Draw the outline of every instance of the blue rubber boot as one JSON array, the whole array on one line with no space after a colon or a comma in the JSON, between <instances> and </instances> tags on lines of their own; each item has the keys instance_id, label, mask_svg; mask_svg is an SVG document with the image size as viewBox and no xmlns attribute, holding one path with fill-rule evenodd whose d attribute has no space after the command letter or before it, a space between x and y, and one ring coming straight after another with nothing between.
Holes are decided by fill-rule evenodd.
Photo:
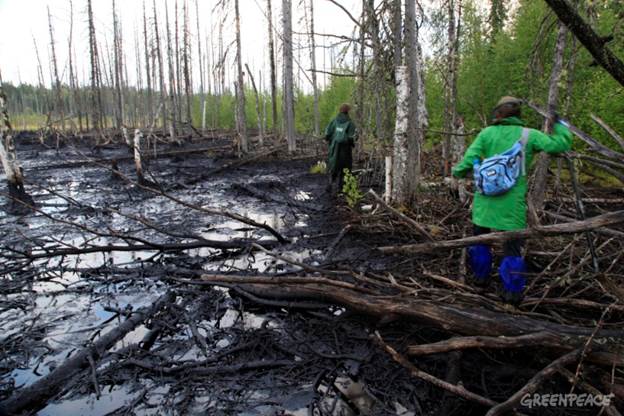
<instances>
[{"instance_id":1,"label":"blue rubber boot","mask_svg":"<svg viewBox=\"0 0 624 416\"><path fill-rule=\"evenodd\" d=\"M492 269L492 255L490 247L486 245L475 245L468 248L468 254L469 266L474 276L474 283L478 286L485 286L489 283L489 279Z\"/></svg>"},{"instance_id":2,"label":"blue rubber boot","mask_svg":"<svg viewBox=\"0 0 624 416\"><path fill-rule=\"evenodd\" d=\"M526 285L526 280L525 276L527 269L523 257L506 256L503 260L499 268L499 273L503 286L503 300L507 303L517 306L522 301L524 289Z\"/></svg>"}]
</instances>

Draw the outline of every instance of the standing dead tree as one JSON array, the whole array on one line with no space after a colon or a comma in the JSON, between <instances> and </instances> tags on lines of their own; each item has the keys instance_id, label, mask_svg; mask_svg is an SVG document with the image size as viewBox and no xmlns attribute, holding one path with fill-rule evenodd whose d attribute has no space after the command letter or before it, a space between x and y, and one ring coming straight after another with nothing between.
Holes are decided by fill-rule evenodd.
<instances>
[{"instance_id":1,"label":"standing dead tree","mask_svg":"<svg viewBox=\"0 0 624 416\"><path fill-rule=\"evenodd\" d=\"M277 119L277 107L276 74L275 53L273 32L272 9L271 0L267 0L267 9L268 31L268 40L269 54L271 90L272 115L273 133L279 131Z\"/></svg>"},{"instance_id":2,"label":"standing dead tree","mask_svg":"<svg viewBox=\"0 0 624 416\"><path fill-rule=\"evenodd\" d=\"M61 83L59 76L57 61L56 51L52 21L49 7L48 5L47 9L49 29L51 58L53 74L53 79L55 94L55 107L56 113L59 118L61 122L62 129L65 130L65 124L63 107L63 103Z\"/></svg>"},{"instance_id":3,"label":"standing dead tree","mask_svg":"<svg viewBox=\"0 0 624 416\"><path fill-rule=\"evenodd\" d=\"M191 50L188 7L188 2L185 0L183 4L183 35L182 66L184 82L184 87L186 102L186 120L189 125L192 125L192 94L191 63Z\"/></svg>"},{"instance_id":4,"label":"standing dead tree","mask_svg":"<svg viewBox=\"0 0 624 416\"><path fill-rule=\"evenodd\" d=\"M284 116L285 135L288 145L288 150L291 154L296 151L296 144L294 118L294 102L293 79L293 55L292 32L292 5L291 0L282 0L282 7L283 44L283 66L284 102L283 108Z\"/></svg>"},{"instance_id":5,"label":"standing dead tree","mask_svg":"<svg viewBox=\"0 0 624 416\"><path fill-rule=\"evenodd\" d=\"M555 50L554 61L549 82L548 101L548 110L551 114L555 112L559 96L559 82L563 69L563 64L567 33L567 30L564 24L560 23ZM531 195L531 208L533 220L537 221L537 214L542 211L545 197L546 189L548 168L550 163L550 157L544 153L540 155L536 168ZM545 118L543 129L548 135L552 131L551 118Z\"/></svg>"},{"instance_id":6,"label":"standing dead tree","mask_svg":"<svg viewBox=\"0 0 624 416\"><path fill-rule=\"evenodd\" d=\"M8 194L13 200L9 201L8 212L18 213L23 212L24 204L34 206L33 198L25 191L22 169L18 161L15 147L12 135L12 129L8 113L8 106L6 96L0 84L0 160L7 178Z\"/></svg>"},{"instance_id":7,"label":"standing dead tree","mask_svg":"<svg viewBox=\"0 0 624 416\"><path fill-rule=\"evenodd\" d=\"M70 90L72 91L75 110L78 119L78 123L79 131L83 131L83 109L80 87L75 66L73 43L73 2L70 0L70 31L68 39L68 55L69 77Z\"/></svg>"},{"instance_id":8,"label":"standing dead tree","mask_svg":"<svg viewBox=\"0 0 624 416\"><path fill-rule=\"evenodd\" d=\"M87 6L88 10L89 42L90 57L91 77L91 102L92 118L91 120L92 126L96 131L96 144L99 144L99 141L102 136L102 109L103 111L101 92L101 77L97 42L93 15L92 4L91 0L88 0Z\"/></svg>"},{"instance_id":9,"label":"standing dead tree","mask_svg":"<svg viewBox=\"0 0 624 416\"><path fill-rule=\"evenodd\" d=\"M124 123L124 103L123 90L122 90L124 81L123 78L123 52L121 28L117 13L116 4L115 0L113 0L112 3L113 27L113 60L114 78L115 112L115 128L120 129Z\"/></svg>"},{"instance_id":10,"label":"standing dead tree","mask_svg":"<svg viewBox=\"0 0 624 416\"><path fill-rule=\"evenodd\" d=\"M316 48L314 22L314 0L309 0L309 45L310 49L311 71L312 84L314 100L313 105L314 127L314 136L320 136L320 125L319 102L319 93L317 81Z\"/></svg>"},{"instance_id":11,"label":"standing dead tree","mask_svg":"<svg viewBox=\"0 0 624 416\"><path fill-rule=\"evenodd\" d=\"M240 148L243 153L248 153L249 149L246 121L245 106L245 102L244 79L242 65L242 48L240 30L240 23L239 0L234 0L235 14L236 48L237 83L236 84L236 94L237 98L236 103L236 124L240 142Z\"/></svg>"},{"instance_id":12,"label":"standing dead tree","mask_svg":"<svg viewBox=\"0 0 624 416\"><path fill-rule=\"evenodd\" d=\"M166 84L164 74L164 65L161 44L156 7L156 2L153 0L153 10L154 30L154 34L156 46L155 54L158 62L158 72L160 88L161 111L162 125L163 132L165 131L167 123L167 97Z\"/></svg>"},{"instance_id":13,"label":"standing dead tree","mask_svg":"<svg viewBox=\"0 0 624 416\"><path fill-rule=\"evenodd\" d=\"M171 113L169 119L169 134L172 142L177 142L176 121L179 111L179 102L176 90L179 85L176 85L175 59L173 48L173 41L171 36L169 16L167 2L165 2L166 11L165 12L165 20L167 44L167 54L169 83L169 95L171 107Z\"/></svg>"}]
</instances>

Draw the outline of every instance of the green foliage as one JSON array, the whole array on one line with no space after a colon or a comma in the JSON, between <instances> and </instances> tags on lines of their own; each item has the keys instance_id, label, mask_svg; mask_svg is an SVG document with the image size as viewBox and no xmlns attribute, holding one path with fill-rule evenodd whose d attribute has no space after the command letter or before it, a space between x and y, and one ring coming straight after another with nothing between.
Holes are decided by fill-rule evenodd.
<instances>
[{"instance_id":1,"label":"green foliage","mask_svg":"<svg viewBox=\"0 0 624 416\"><path fill-rule=\"evenodd\" d=\"M318 161L317 163L310 168L309 172L312 174L326 174L327 170L327 165L325 161Z\"/></svg>"},{"instance_id":2,"label":"green foliage","mask_svg":"<svg viewBox=\"0 0 624 416\"><path fill-rule=\"evenodd\" d=\"M352 208L357 205L364 195L360 191L358 179L346 168L343 170L344 174L344 182L342 191L344 195L348 205Z\"/></svg>"}]
</instances>

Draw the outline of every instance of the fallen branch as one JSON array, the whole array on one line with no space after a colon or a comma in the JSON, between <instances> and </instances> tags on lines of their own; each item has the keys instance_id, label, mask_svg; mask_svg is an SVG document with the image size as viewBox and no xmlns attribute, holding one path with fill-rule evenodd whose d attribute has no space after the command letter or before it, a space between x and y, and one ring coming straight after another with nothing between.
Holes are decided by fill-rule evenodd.
<instances>
[{"instance_id":1,"label":"fallen branch","mask_svg":"<svg viewBox=\"0 0 624 416\"><path fill-rule=\"evenodd\" d=\"M376 200L379 203L390 212L412 227L417 232L423 236L429 241L433 242L434 240L427 230L422 226L414 220L408 217L399 211L389 205L371 189L369 192Z\"/></svg>"},{"instance_id":2,"label":"fallen branch","mask_svg":"<svg viewBox=\"0 0 624 416\"><path fill-rule=\"evenodd\" d=\"M385 343L378 332L376 332L372 338L378 345L391 355L392 358L408 370L412 376L419 378L436 386L466 399L467 400L475 402L485 406L495 406L496 402L465 389L462 385L455 385L447 382L419 369L406 358L400 354L393 348L389 344Z\"/></svg>"},{"instance_id":3,"label":"fallen branch","mask_svg":"<svg viewBox=\"0 0 624 416\"><path fill-rule=\"evenodd\" d=\"M159 298L150 306L144 307L138 310L128 319L101 337L91 345L80 350L72 357L67 360L52 371L29 386L19 390L6 400L0 403L0 414L20 414L25 411L36 411L42 408L48 400L60 391L64 385L78 372L89 366L89 356L97 360L127 334L143 322L175 299L174 293L168 292Z\"/></svg>"},{"instance_id":4,"label":"fallen branch","mask_svg":"<svg viewBox=\"0 0 624 416\"><path fill-rule=\"evenodd\" d=\"M562 356L544 368L532 378L519 390L506 401L491 408L485 416L501 416L506 414L514 409L525 395L535 392L543 382L556 373L561 368L576 361L580 358L582 352L581 349L577 349Z\"/></svg>"},{"instance_id":5,"label":"fallen branch","mask_svg":"<svg viewBox=\"0 0 624 416\"><path fill-rule=\"evenodd\" d=\"M578 233L596 229L602 227L618 224L624 222L624 210L621 210L597 216L581 221L575 221L562 224L557 224L546 226L540 226L518 231L496 232L488 234L457 239L417 244L394 246L385 246L377 248L382 252L390 254L393 253L409 253L409 254L429 252L440 249L451 249L469 246L477 244L486 244L499 243L514 239L525 239Z\"/></svg>"},{"instance_id":6,"label":"fallen branch","mask_svg":"<svg viewBox=\"0 0 624 416\"><path fill-rule=\"evenodd\" d=\"M482 336L460 337L429 344L417 345L408 346L407 353L412 356L435 354L467 349L478 348L501 349L526 347L536 345L554 347L561 347L560 339L552 333L546 332L535 333L513 337L488 337Z\"/></svg>"}]
</instances>

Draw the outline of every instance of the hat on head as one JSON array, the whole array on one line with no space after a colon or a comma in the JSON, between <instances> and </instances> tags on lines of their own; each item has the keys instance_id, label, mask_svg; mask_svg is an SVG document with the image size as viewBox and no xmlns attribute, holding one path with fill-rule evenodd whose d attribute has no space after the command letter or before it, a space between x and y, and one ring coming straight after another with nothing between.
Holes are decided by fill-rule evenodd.
<instances>
[{"instance_id":1,"label":"hat on head","mask_svg":"<svg viewBox=\"0 0 624 416\"><path fill-rule=\"evenodd\" d=\"M511 96L503 96L498 102L495 107L495 109L501 107L502 105L509 104L518 104L518 105L522 103L522 100L519 99Z\"/></svg>"}]
</instances>

